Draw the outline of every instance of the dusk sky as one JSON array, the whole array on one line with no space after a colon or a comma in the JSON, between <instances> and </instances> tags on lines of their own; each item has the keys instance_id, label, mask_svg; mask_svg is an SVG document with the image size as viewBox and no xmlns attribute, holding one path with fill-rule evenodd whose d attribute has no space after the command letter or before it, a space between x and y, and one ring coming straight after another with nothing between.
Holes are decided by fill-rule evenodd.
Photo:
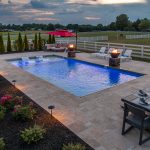
<instances>
[{"instance_id":1,"label":"dusk sky","mask_svg":"<svg viewBox=\"0 0 150 150\"><path fill-rule=\"evenodd\" d=\"M105 25L113 21L115 21L116 16L121 14L124 13L128 15L130 19L131 20L135 20L138 18L144 18L146 17L150 19L150 0L0 0L0 23L6 24L10 23L11 24L36 23L56 23L65 24L65 25L70 23L87 24L97 24L101 23Z\"/></svg>"}]
</instances>

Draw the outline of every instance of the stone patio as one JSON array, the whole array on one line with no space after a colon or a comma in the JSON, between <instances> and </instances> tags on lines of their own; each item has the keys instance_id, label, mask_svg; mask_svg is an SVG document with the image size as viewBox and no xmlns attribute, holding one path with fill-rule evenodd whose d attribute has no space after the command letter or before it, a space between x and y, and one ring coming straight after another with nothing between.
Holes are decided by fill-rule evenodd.
<instances>
[{"instance_id":1,"label":"stone patio","mask_svg":"<svg viewBox=\"0 0 150 150\"><path fill-rule=\"evenodd\" d=\"M48 105L52 104L56 106L56 108L54 111L54 116L66 126L90 145L97 150L150 150L150 141L141 146L138 145L139 131L135 129L128 134L124 136L121 135L123 112L120 106L122 103L120 98L126 96L139 89L150 87L150 64L145 62L133 61L129 62L125 62L121 64L121 68L132 71L146 74L145 76L117 86L101 91L82 97L77 97L60 89L49 83L31 74L26 72L20 68L18 68L5 61L6 59L17 58L25 56L48 55L56 54L57 55L65 56L65 53L38 52L32 52L28 53L22 53L12 54L0 55L0 74L10 81L17 80L16 86L22 91L30 97L37 103L41 106L48 111L47 109ZM80 53L76 55L78 60L79 59L99 64L108 65L108 63L104 60L99 59L90 57L90 55L85 53Z\"/></svg>"}]
</instances>

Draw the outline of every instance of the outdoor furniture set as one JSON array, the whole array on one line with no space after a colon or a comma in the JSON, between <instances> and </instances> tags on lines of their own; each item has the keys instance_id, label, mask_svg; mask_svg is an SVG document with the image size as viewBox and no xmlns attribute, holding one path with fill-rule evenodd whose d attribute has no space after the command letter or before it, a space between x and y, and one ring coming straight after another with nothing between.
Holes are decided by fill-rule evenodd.
<instances>
[{"instance_id":1,"label":"outdoor furniture set","mask_svg":"<svg viewBox=\"0 0 150 150\"><path fill-rule=\"evenodd\" d=\"M141 145L150 139L150 135L147 138L143 139L143 135L144 131L146 131L150 134L150 90L148 89L144 89L146 90L139 90L139 91L124 98L122 98L122 100L124 104L123 108L124 110L123 124L122 129L122 135L124 135L131 130L131 129L136 128L140 130L139 143L139 145ZM126 124L130 125L126 130Z\"/></svg>"}]
</instances>

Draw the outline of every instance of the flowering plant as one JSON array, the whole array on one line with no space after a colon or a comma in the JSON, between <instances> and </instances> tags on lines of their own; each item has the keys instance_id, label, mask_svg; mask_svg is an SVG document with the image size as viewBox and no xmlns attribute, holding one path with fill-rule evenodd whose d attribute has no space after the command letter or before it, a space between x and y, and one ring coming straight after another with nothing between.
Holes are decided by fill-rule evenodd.
<instances>
[{"instance_id":1,"label":"flowering plant","mask_svg":"<svg viewBox=\"0 0 150 150\"><path fill-rule=\"evenodd\" d=\"M34 116L36 112L35 109L34 109L32 104L30 102L29 105L17 105L15 106L13 111L13 115L16 120L27 121L25 120L33 119Z\"/></svg>"},{"instance_id":2,"label":"flowering plant","mask_svg":"<svg viewBox=\"0 0 150 150\"><path fill-rule=\"evenodd\" d=\"M13 110L15 105L23 103L22 102L22 97L17 96L13 97L10 95L6 95L0 98L0 105L3 106L8 110Z\"/></svg>"}]
</instances>

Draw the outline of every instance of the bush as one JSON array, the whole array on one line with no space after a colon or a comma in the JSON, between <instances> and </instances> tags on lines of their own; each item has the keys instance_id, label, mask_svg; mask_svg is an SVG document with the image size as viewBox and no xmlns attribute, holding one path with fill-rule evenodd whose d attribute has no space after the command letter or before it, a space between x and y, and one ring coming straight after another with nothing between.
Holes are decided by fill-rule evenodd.
<instances>
[{"instance_id":1,"label":"bush","mask_svg":"<svg viewBox=\"0 0 150 150\"><path fill-rule=\"evenodd\" d=\"M7 46L7 52L12 52L11 41L10 34L8 33Z\"/></svg>"},{"instance_id":2,"label":"bush","mask_svg":"<svg viewBox=\"0 0 150 150\"><path fill-rule=\"evenodd\" d=\"M0 150L4 150L5 148L5 143L3 138L0 138Z\"/></svg>"},{"instance_id":3,"label":"bush","mask_svg":"<svg viewBox=\"0 0 150 150\"><path fill-rule=\"evenodd\" d=\"M14 106L22 103L22 97L16 96L17 97L13 97L9 95L4 95L6 96L1 97L0 101L0 105L5 107L7 111L10 111L14 109Z\"/></svg>"},{"instance_id":4,"label":"bush","mask_svg":"<svg viewBox=\"0 0 150 150\"><path fill-rule=\"evenodd\" d=\"M4 53L5 52L5 48L3 38L3 37L0 33L0 53Z\"/></svg>"},{"instance_id":5,"label":"bush","mask_svg":"<svg viewBox=\"0 0 150 150\"><path fill-rule=\"evenodd\" d=\"M0 104L0 121L3 120L3 119L5 115L6 109L2 106Z\"/></svg>"},{"instance_id":6,"label":"bush","mask_svg":"<svg viewBox=\"0 0 150 150\"><path fill-rule=\"evenodd\" d=\"M52 44L55 44L56 40L55 42L55 36L53 34L51 41Z\"/></svg>"},{"instance_id":7,"label":"bush","mask_svg":"<svg viewBox=\"0 0 150 150\"><path fill-rule=\"evenodd\" d=\"M23 42L22 37L20 32L19 31L17 43L17 47L18 51L22 52L23 50Z\"/></svg>"},{"instance_id":8,"label":"bush","mask_svg":"<svg viewBox=\"0 0 150 150\"><path fill-rule=\"evenodd\" d=\"M80 144L69 144L67 145L63 145L63 150L86 150L85 146L84 146Z\"/></svg>"},{"instance_id":9,"label":"bush","mask_svg":"<svg viewBox=\"0 0 150 150\"><path fill-rule=\"evenodd\" d=\"M38 50L38 42L37 38L37 34L36 32L35 37L33 42L34 44L34 50Z\"/></svg>"},{"instance_id":10,"label":"bush","mask_svg":"<svg viewBox=\"0 0 150 150\"><path fill-rule=\"evenodd\" d=\"M48 44L51 44L52 42L52 36L50 34L47 41Z\"/></svg>"},{"instance_id":11,"label":"bush","mask_svg":"<svg viewBox=\"0 0 150 150\"><path fill-rule=\"evenodd\" d=\"M25 120L33 119L34 116L36 112L31 105L26 105L24 106L20 105L16 105L13 112L13 115L16 120L27 121Z\"/></svg>"},{"instance_id":12,"label":"bush","mask_svg":"<svg viewBox=\"0 0 150 150\"><path fill-rule=\"evenodd\" d=\"M39 33L38 40L38 50L42 50L43 44L41 36L41 33Z\"/></svg>"},{"instance_id":13,"label":"bush","mask_svg":"<svg viewBox=\"0 0 150 150\"><path fill-rule=\"evenodd\" d=\"M28 40L26 35L25 33L24 40L24 51L29 51L29 47Z\"/></svg>"},{"instance_id":14,"label":"bush","mask_svg":"<svg viewBox=\"0 0 150 150\"><path fill-rule=\"evenodd\" d=\"M43 135L44 135L46 131L43 127L36 125L33 126L35 127L31 127L27 129L26 129L23 131L21 131L21 135L20 135L24 142L26 142L28 144L35 143L42 139L43 139Z\"/></svg>"}]
</instances>

